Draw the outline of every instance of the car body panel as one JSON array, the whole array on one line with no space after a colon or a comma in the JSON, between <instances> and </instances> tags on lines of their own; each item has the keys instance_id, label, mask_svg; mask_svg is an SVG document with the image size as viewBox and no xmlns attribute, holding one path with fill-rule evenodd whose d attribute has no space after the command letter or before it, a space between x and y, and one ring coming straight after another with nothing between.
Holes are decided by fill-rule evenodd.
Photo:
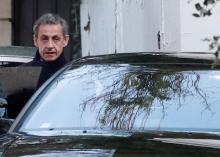
<instances>
[{"instance_id":1,"label":"car body panel","mask_svg":"<svg viewBox=\"0 0 220 157\"><path fill-rule=\"evenodd\" d=\"M191 138L197 139L202 137L215 139L220 137L203 134L176 133L162 132L149 132L147 133L137 133L132 135L128 137L120 137L86 136L88 135L80 136L73 136L51 137L38 137L22 136L13 141L11 145L7 148L7 152L3 155L12 157L16 156L25 157L30 155L35 157L54 156L63 156L102 157L111 157L115 156L122 157L128 156L133 157L156 156L167 156L171 157L184 156L216 156L216 157L220 155L219 149L211 147L206 147L195 145L179 144L159 141L158 138L165 138L167 137L179 139L181 138L181 140ZM153 139L157 138L157 140Z\"/></svg>"}]
</instances>

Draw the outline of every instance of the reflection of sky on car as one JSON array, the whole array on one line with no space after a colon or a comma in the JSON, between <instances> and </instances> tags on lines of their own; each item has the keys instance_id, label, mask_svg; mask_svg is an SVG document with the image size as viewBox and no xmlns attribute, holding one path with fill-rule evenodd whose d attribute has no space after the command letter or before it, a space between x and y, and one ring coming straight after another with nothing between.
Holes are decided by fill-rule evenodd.
<instances>
[{"instance_id":1,"label":"reflection of sky on car","mask_svg":"<svg viewBox=\"0 0 220 157\"><path fill-rule=\"evenodd\" d=\"M98 99L105 93L107 88L109 92L113 89L112 84L116 76L118 80L122 76L117 73L124 74L128 69L127 65L115 68L106 66L105 69L93 66L84 66L70 71L68 71L63 77L66 79L60 78L58 80L40 102L39 108L36 109L34 114L30 114L31 116L22 129L34 130L43 129L69 128L79 129L82 127L97 127L101 127L97 115L102 116L105 114L102 109L105 104L104 100L98 101L93 101L97 103L86 105L85 101L94 98ZM220 72L216 71L212 72L210 77L205 71L197 71L200 76L199 84L198 88L202 89L200 95L198 93L180 100L183 105L180 105L178 97L174 97L174 100L168 101L164 104L164 109L156 100L151 108L150 116L146 119L146 124L143 124L143 120L146 115L145 113L140 114L135 121L134 127L144 126L147 128L157 127L155 128L211 128L216 129L220 127L218 121L215 120L220 118L220 114L214 111L220 111L220 106L218 105L219 99L218 93L220 92L220 85L218 88L219 80L215 77L220 75ZM195 77L193 72L189 72L193 79ZM194 98L200 96L199 100ZM206 99L201 99L204 95ZM203 101L207 100L208 104ZM114 68L114 70L110 69Z\"/></svg>"},{"instance_id":2,"label":"reflection of sky on car","mask_svg":"<svg viewBox=\"0 0 220 157\"><path fill-rule=\"evenodd\" d=\"M93 70L85 66L78 69L71 71L67 72L64 77L69 79L65 79L60 78L57 82L49 93L49 95L45 95L45 99L41 99L44 100L38 103L42 103L35 113L36 112L42 115L47 115L45 120L45 116L35 116L35 114L32 115L30 120L26 127L29 128L49 128L60 127L62 128L67 126L72 128L77 127L77 128L82 127L93 127L96 122L96 112L99 111L94 112L92 108L85 110L82 116L82 107L77 104L82 104L85 99L90 97L94 92L101 89L96 89L98 78L94 78L94 74L89 75L88 71ZM59 120L54 118L54 114L59 117ZM67 112L62 112L63 108L65 108ZM110 83L110 80L105 81ZM69 117L73 117L74 114L74 118L72 119ZM57 90L53 90L54 87ZM47 105L49 107L43 107ZM49 113L55 113L53 114L47 114ZM95 94L98 95L99 93Z\"/></svg>"}]
</instances>

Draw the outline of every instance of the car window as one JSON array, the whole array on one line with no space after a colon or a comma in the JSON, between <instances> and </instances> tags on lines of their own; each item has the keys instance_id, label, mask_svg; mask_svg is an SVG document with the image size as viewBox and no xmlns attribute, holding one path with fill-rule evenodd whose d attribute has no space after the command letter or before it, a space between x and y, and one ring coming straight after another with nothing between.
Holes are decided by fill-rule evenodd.
<instances>
[{"instance_id":1,"label":"car window","mask_svg":"<svg viewBox=\"0 0 220 157\"><path fill-rule=\"evenodd\" d=\"M87 65L73 68L65 72L52 82L48 88L42 93L38 97L33 103L30 111L28 111L19 131L29 133L33 133L38 134L38 131L59 130L84 130L88 129L103 130L141 130L155 128L159 129L162 128L173 129L177 128L182 129L204 129L208 131L219 128L219 124L217 120L220 118L220 107L218 103L220 99L218 95L220 91L220 72L217 70L195 70L184 68L177 68L173 66L164 68L147 65L128 65L130 64L118 65Z\"/></svg>"},{"instance_id":2,"label":"car window","mask_svg":"<svg viewBox=\"0 0 220 157\"><path fill-rule=\"evenodd\" d=\"M2 110L2 116L5 110L6 111L8 111L4 114L6 118L10 118L14 119L34 92L36 88L37 82L41 71L41 67L40 67L39 67L17 66L19 67L8 67L0 68L0 97L5 98L8 103L4 107L6 107L6 110L4 108L0 109Z\"/></svg>"}]
</instances>

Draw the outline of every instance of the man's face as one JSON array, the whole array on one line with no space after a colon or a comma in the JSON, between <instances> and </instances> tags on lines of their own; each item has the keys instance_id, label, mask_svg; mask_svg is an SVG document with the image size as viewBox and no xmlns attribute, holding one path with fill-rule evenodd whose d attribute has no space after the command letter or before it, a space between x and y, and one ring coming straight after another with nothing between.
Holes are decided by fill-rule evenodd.
<instances>
[{"instance_id":1,"label":"man's face","mask_svg":"<svg viewBox=\"0 0 220 157\"><path fill-rule=\"evenodd\" d=\"M62 53L63 52L63 48L68 44L69 38L69 37L64 35L63 32L62 28L60 24L56 24L48 25L50 24L46 24L44 25L40 25L38 31L38 35L36 36L34 36L34 45L39 49L40 57L46 61L53 61L57 59Z\"/></svg>"}]
</instances>

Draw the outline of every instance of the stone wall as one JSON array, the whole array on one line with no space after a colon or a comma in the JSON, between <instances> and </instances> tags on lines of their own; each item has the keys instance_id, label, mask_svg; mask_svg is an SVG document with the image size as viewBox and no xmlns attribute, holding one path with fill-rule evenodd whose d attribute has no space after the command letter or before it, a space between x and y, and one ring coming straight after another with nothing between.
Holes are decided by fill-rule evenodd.
<instances>
[{"instance_id":1,"label":"stone wall","mask_svg":"<svg viewBox=\"0 0 220 157\"><path fill-rule=\"evenodd\" d=\"M12 25L11 21L12 15L12 1L10 0L1 0L0 11L0 34L1 32L0 39L0 46L8 46L12 44Z\"/></svg>"}]
</instances>

